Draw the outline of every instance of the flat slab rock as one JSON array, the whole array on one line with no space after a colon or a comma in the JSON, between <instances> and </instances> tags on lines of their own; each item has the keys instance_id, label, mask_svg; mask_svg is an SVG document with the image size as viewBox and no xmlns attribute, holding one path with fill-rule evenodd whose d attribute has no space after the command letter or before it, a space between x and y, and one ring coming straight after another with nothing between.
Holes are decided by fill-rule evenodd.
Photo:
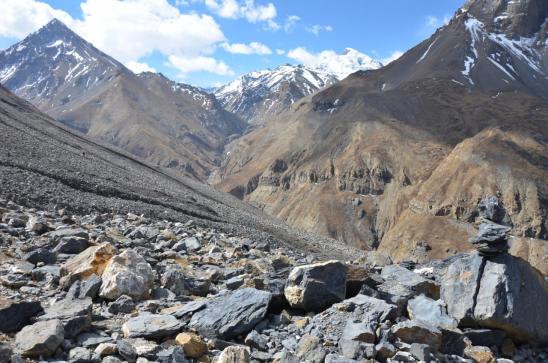
<instances>
[{"instance_id":1,"label":"flat slab rock","mask_svg":"<svg viewBox=\"0 0 548 363\"><path fill-rule=\"evenodd\" d=\"M205 309L195 312L188 326L198 331L203 336L211 338L217 337L224 339L230 339L249 332L266 316L267 311L272 295L268 292L259 290L252 288L245 288L213 299L208 301Z\"/></svg>"},{"instance_id":2,"label":"flat slab rock","mask_svg":"<svg viewBox=\"0 0 548 363\"><path fill-rule=\"evenodd\" d=\"M51 356L64 340L64 330L63 325L60 320L49 320L36 323L25 327L20 332L16 334L15 341L16 348L15 351L25 357L46 357Z\"/></svg>"},{"instance_id":3,"label":"flat slab rock","mask_svg":"<svg viewBox=\"0 0 548 363\"><path fill-rule=\"evenodd\" d=\"M142 314L133 318L132 318L122 325L122 332L126 338L160 338L176 334L182 327L184 324L173 316L169 315L146 314Z\"/></svg>"}]
</instances>

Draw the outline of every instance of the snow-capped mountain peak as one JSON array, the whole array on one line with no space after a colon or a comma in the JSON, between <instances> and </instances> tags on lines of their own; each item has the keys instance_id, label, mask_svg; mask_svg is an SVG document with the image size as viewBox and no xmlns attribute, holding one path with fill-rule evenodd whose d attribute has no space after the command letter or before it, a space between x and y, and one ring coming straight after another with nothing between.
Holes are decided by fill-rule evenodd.
<instances>
[{"instance_id":1,"label":"snow-capped mountain peak","mask_svg":"<svg viewBox=\"0 0 548 363\"><path fill-rule=\"evenodd\" d=\"M79 94L88 90L125 68L122 64L100 51L75 33L59 20L54 19L46 25L28 36L23 40L0 53L0 82L20 96L31 101L37 105L41 105L42 101L53 97L58 100L57 104L65 103Z\"/></svg>"},{"instance_id":2,"label":"snow-capped mountain peak","mask_svg":"<svg viewBox=\"0 0 548 363\"><path fill-rule=\"evenodd\" d=\"M332 74L301 65L297 66L285 64L274 69L251 72L216 90L215 95L227 110L231 111L250 123L257 124L263 123L269 118L289 108L295 101L316 91L337 82L337 78Z\"/></svg>"},{"instance_id":3,"label":"snow-capped mountain peak","mask_svg":"<svg viewBox=\"0 0 548 363\"><path fill-rule=\"evenodd\" d=\"M340 80L345 78L352 73L362 70L369 70L381 68L382 66L381 62L373 59L367 55L360 52L352 48L346 48L341 55L329 52L320 53L315 63L308 66L317 71L327 73L334 75Z\"/></svg>"}]
</instances>

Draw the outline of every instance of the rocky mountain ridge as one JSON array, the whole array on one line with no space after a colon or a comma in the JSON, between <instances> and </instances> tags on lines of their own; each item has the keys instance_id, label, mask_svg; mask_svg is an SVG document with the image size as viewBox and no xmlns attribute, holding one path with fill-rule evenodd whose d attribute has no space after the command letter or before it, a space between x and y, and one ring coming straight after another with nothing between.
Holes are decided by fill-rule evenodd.
<instances>
[{"instance_id":1,"label":"rocky mountain ridge","mask_svg":"<svg viewBox=\"0 0 548 363\"><path fill-rule=\"evenodd\" d=\"M535 40L535 52L520 52L504 39L518 39L526 33L508 33L512 28L499 29L505 33L491 33L489 27L477 34L467 25L472 18L480 19L479 9L500 4L495 16L500 16L500 9L541 9L527 36L544 39L547 11L542 1L469 1L468 10L459 10L448 24L438 30L434 35L382 69L356 74L295 104L292 109L234 143L214 182L221 190L230 192L299 228L334 237L343 242L366 249L375 249L396 261L411 259L422 262L430 258L442 258L473 248L467 241L481 215L480 206L483 200L494 197L506 214L504 222L510 226L515 239L511 247L536 260L536 266L546 265L544 245L548 228L548 185L546 129L548 111L544 88L548 85L542 56L547 46ZM492 62L495 53L508 58L516 72L510 77ZM469 73L463 75L468 57L475 57ZM507 10L508 14L521 18L521 12ZM520 22L509 18L510 25Z\"/></svg>"},{"instance_id":2,"label":"rocky mountain ridge","mask_svg":"<svg viewBox=\"0 0 548 363\"><path fill-rule=\"evenodd\" d=\"M121 64L80 37L58 20L53 21L18 43L0 53L0 83L68 126L94 138L114 145L150 162L204 180L219 162L225 144L231 136L242 132L246 126L237 117L224 110L214 97L194 87L175 83L158 74L136 75Z\"/></svg>"}]
</instances>

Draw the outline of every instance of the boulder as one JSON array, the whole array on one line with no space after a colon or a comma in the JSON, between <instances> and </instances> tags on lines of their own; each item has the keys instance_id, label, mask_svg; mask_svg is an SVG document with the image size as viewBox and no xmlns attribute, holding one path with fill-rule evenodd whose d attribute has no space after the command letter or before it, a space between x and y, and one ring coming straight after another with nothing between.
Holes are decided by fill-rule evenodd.
<instances>
[{"instance_id":1,"label":"boulder","mask_svg":"<svg viewBox=\"0 0 548 363\"><path fill-rule=\"evenodd\" d=\"M69 361L72 363L87 363L91 362L91 359L92 355L91 351L85 348L81 347L74 347L76 348L72 348L69 352Z\"/></svg>"},{"instance_id":2,"label":"boulder","mask_svg":"<svg viewBox=\"0 0 548 363\"><path fill-rule=\"evenodd\" d=\"M408 301L407 310L410 318L414 320L422 321L430 324L436 327L451 328L457 328L457 320L447 315L445 305L442 300L434 300L422 295L420 295Z\"/></svg>"},{"instance_id":3,"label":"boulder","mask_svg":"<svg viewBox=\"0 0 548 363\"><path fill-rule=\"evenodd\" d=\"M191 333L185 332L177 335L175 339L178 344L182 346L186 356L193 358L199 358L206 354L208 350L207 345L198 335Z\"/></svg>"},{"instance_id":4,"label":"boulder","mask_svg":"<svg viewBox=\"0 0 548 363\"><path fill-rule=\"evenodd\" d=\"M187 294L189 292L186 288L185 279L185 275L183 269L178 265L169 265L164 273L161 278L161 283L164 288L168 289L178 296Z\"/></svg>"},{"instance_id":5,"label":"boulder","mask_svg":"<svg viewBox=\"0 0 548 363\"><path fill-rule=\"evenodd\" d=\"M39 321L53 320L57 320L61 321L64 329L64 336L67 338L74 338L83 331L87 330L91 325L92 302L90 298L72 300L66 299L56 302L49 307L45 309L45 314L38 318Z\"/></svg>"},{"instance_id":6,"label":"boulder","mask_svg":"<svg viewBox=\"0 0 548 363\"><path fill-rule=\"evenodd\" d=\"M224 349L218 358L217 363L250 363L250 355L248 350L246 347L238 346L229 346Z\"/></svg>"},{"instance_id":7,"label":"boulder","mask_svg":"<svg viewBox=\"0 0 548 363\"><path fill-rule=\"evenodd\" d=\"M64 329L60 320L49 320L35 323L35 324L24 327L15 337L15 351L25 357L34 358L51 356L64 340Z\"/></svg>"},{"instance_id":8,"label":"boulder","mask_svg":"<svg viewBox=\"0 0 548 363\"><path fill-rule=\"evenodd\" d=\"M437 351L441 345L442 332L437 328L427 323L419 321L408 320L399 323L392 326L391 330L392 334L404 342L409 344L414 343L426 344L433 348L434 351Z\"/></svg>"},{"instance_id":9,"label":"boulder","mask_svg":"<svg viewBox=\"0 0 548 363\"><path fill-rule=\"evenodd\" d=\"M87 298L95 299L100 289L102 283L102 279L96 275L92 274L84 280L79 280L75 281L69 290L67 296L74 298L84 299Z\"/></svg>"},{"instance_id":10,"label":"boulder","mask_svg":"<svg viewBox=\"0 0 548 363\"><path fill-rule=\"evenodd\" d=\"M39 216L31 216L28 220L26 225L26 229L39 235L41 235L49 231L49 226L46 219Z\"/></svg>"},{"instance_id":11,"label":"boulder","mask_svg":"<svg viewBox=\"0 0 548 363\"><path fill-rule=\"evenodd\" d=\"M491 220L496 223L501 223L504 219L506 215L506 211L497 197L493 196L489 196L482 199L478 204L478 208L479 216L485 219Z\"/></svg>"},{"instance_id":12,"label":"boulder","mask_svg":"<svg viewBox=\"0 0 548 363\"><path fill-rule=\"evenodd\" d=\"M365 323L361 321L348 321L343 331L341 339L347 340L358 341L368 343L374 343L376 338L375 333L369 324Z\"/></svg>"},{"instance_id":13,"label":"boulder","mask_svg":"<svg viewBox=\"0 0 548 363\"><path fill-rule=\"evenodd\" d=\"M476 363L496 363L497 361L491 350L487 347L481 346L469 346L464 351L464 356L471 359Z\"/></svg>"},{"instance_id":14,"label":"boulder","mask_svg":"<svg viewBox=\"0 0 548 363\"><path fill-rule=\"evenodd\" d=\"M132 298L126 295L123 295L113 302L112 301L109 305L108 310L111 314L117 314L121 313L124 314L128 314L132 312L135 308L135 304Z\"/></svg>"},{"instance_id":15,"label":"boulder","mask_svg":"<svg viewBox=\"0 0 548 363\"><path fill-rule=\"evenodd\" d=\"M495 329L467 329L463 334L471 341L473 345L478 346L495 346L500 347L503 343L505 339L506 335L504 331Z\"/></svg>"},{"instance_id":16,"label":"boulder","mask_svg":"<svg viewBox=\"0 0 548 363\"><path fill-rule=\"evenodd\" d=\"M185 238L182 242L184 245L186 250L189 251L195 251L199 250L202 246L200 241L195 237L187 237L189 238Z\"/></svg>"},{"instance_id":17,"label":"boulder","mask_svg":"<svg viewBox=\"0 0 548 363\"><path fill-rule=\"evenodd\" d=\"M147 313L144 313L130 319L122 325L122 332L126 338L136 338L140 337L145 338L162 338L168 336L173 335L179 331L183 325L181 322L171 315L159 315Z\"/></svg>"},{"instance_id":18,"label":"boulder","mask_svg":"<svg viewBox=\"0 0 548 363\"><path fill-rule=\"evenodd\" d=\"M440 295L440 288L439 284L420 275L411 271L404 267L399 265L384 266L381 272L381 276L384 281L376 287L379 293L379 297L389 302L397 305L401 310L405 309L408 300L418 295L422 294L433 299L439 299Z\"/></svg>"},{"instance_id":19,"label":"boulder","mask_svg":"<svg viewBox=\"0 0 548 363\"><path fill-rule=\"evenodd\" d=\"M17 332L30 323L30 319L43 311L42 307L39 301L23 301L19 302L13 301L8 301L0 299L0 332L7 333L13 333Z\"/></svg>"},{"instance_id":20,"label":"boulder","mask_svg":"<svg viewBox=\"0 0 548 363\"><path fill-rule=\"evenodd\" d=\"M325 357L327 353L318 337L311 335L304 335L300 340L295 353L296 357L302 362L319 363L324 362Z\"/></svg>"},{"instance_id":21,"label":"boulder","mask_svg":"<svg viewBox=\"0 0 548 363\"><path fill-rule=\"evenodd\" d=\"M462 256L451 264L442 278L442 296L447 305L449 314L456 318L461 326L480 327L503 330L508 336L518 341L527 341L548 342L548 326L545 322L545 318L548 314L548 284L540 272L533 268L525 261L519 258L504 254L499 255L488 258L475 254Z\"/></svg>"},{"instance_id":22,"label":"boulder","mask_svg":"<svg viewBox=\"0 0 548 363\"><path fill-rule=\"evenodd\" d=\"M344 300L346 296L346 285L347 269L345 265L338 261L328 261L326 262L295 267L290 273L284 293L291 307L307 311L316 312L322 311L337 302Z\"/></svg>"},{"instance_id":23,"label":"boulder","mask_svg":"<svg viewBox=\"0 0 548 363\"><path fill-rule=\"evenodd\" d=\"M208 302L205 309L195 312L192 317L189 326L197 331L203 336L212 338L217 337L224 339L230 339L242 334L250 332L266 315L271 298L270 293L252 288L245 288L225 295L216 297Z\"/></svg>"},{"instance_id":24,"label":"boulder","mask_svg":"<svg viewBox=\"0 0 548 363\"><path fill-rule=\"evenodd\" d=\"M89 277L94 274L98 276L101 276L109 260L116 254L116 249L109 243L106 242L97 246L93 246L88 248L79 254L68 260L63 267L64 272L68 274L70 277L71 282L80 279L84 279Z\"/></svg>"},{"instance_id":25,"label":"boulder","mask_svg":"<svg viewBox=\"0 0 548 363\"><path fill-rule=\"evenodd\" d=\"M131 297L135 300L139 300L149 295L149 290L153 287L154 277L153 271L149 264L144 259L144 258L133 250L128 249L111 259L105 269L102 275L103 280L99 294L103 298L109 300L115 300L123 295L127 295Z\"/></svg>"}]
</instances>

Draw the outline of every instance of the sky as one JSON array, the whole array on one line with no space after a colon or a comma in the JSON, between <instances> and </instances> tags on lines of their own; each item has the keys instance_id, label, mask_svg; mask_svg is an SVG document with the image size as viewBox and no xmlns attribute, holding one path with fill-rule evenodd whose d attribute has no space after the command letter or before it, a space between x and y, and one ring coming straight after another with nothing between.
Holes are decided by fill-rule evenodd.
<instances>
[{"instance_id":1,"label":"sky","mask_svg":"<svg viewBox=\"0 0 548 363\"><path fill-rule=\"evenodd\" d=\"M136 72L147 70L160 72L174 80L204 87L219 86L251 71L272 68L282 64L295 64L310 63L334 57L350 47L386 64L431 35L438 27L444 25L465 0L311 0L70 0L0 0L0 49L6 48L42 26L55 17L101 50L115 58Z\"/></svg>"}]
</instances>

